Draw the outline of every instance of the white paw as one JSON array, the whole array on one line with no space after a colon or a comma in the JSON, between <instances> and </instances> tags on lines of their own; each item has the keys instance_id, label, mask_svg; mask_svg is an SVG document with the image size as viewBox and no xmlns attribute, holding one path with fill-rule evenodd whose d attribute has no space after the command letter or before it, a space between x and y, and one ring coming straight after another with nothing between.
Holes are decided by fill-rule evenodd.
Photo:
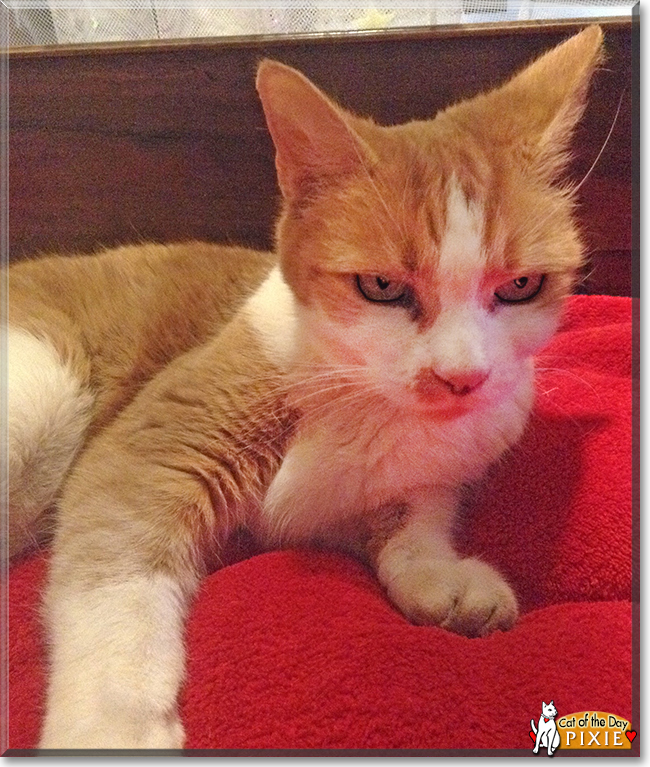
<instances>
[{"instance_id":1,"label":"white paw","mask_svg":"<svg viewBox=\"0 0 650 767\"><path fill-rule=\"evenodd\" d=\"M488 565L476 559L429 560L422 558L412 558L404 561L391 572L384 572L382 578L390 600L413 622L419 624L433 624L467 636L484 636L496 630L506 630L512 627L518 616L517 602L513 591L498 572Z\"/></svg>"},{"instance_id":2,"label":"white paw","mask_svg":"<svg viewBox=\"0 0 650 767\"><path fill-rule=\"evenodd\" d=\"M179 750L183 748L184 734L182 725L177 714L141 716L130 716L126 711L115 711L113 714L87 711L78 715L68 715L73 712L51 712L47 717L42 737L39 745L39 749L99 749L103 750L124 749L129 750L152 749Z\"/></svg>"}]
</instances>

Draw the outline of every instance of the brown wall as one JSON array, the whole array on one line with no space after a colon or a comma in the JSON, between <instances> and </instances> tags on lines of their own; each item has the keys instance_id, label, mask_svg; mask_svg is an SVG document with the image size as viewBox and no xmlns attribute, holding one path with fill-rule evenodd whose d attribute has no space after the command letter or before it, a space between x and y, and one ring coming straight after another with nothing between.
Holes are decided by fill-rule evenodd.
<instances>
[{"instance_id":1,"label":"brown wall","mask_svg":"<svg viewBox=\"0 0 650 767\"><path fill-rule=\"evenodd\" d=\"M29 49L11 53L9 70L10 170L10 252L12 259L44 250L84 251L123 242L196 238L270 247L278 199L272 148L254 86L255 63L267 55L297 67L348 108L386 123L430 116L449 103L499 83L525 63L581 27L562 21L547 26L534 23L287 39L269 38L69 48ZM596 76L589 107L577 135L572 175L582 179L602 148L621 100L621 110L606 148L581 191L580 216L595 266L588 287L595 292L629 293L631 234L631 23L605 21L608 60Z\"/></svg>"}]
</instances>

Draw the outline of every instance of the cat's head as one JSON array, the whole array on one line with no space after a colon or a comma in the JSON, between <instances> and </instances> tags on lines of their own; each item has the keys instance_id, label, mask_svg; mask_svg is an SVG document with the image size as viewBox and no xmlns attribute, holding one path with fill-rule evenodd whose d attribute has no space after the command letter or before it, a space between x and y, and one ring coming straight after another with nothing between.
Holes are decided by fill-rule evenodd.
<instances>
[{"instance_id":1,"label":"cat's head","mask_svg":"<svg viewBox=\"0 0 650 767\"><path fill-rule=\"evenodd\" d=\"M542 704L542 712L544 716L548 718L554 718L557 714L557 710L553 703L552 699L548 705L544 701Z\"/></svg>"},{"instance_id":2,"label":"cat's head","mask_svg":"<svg viewBox=\"0 0 650 767\"><path fill-rule=\"evenodd\" d=\"M557 182L567 162L570 134L583 111L589 79L601 56L602 32L591 26L537 60L497 90L454 105L432 119L384 128L340 109L299 72L271 60L259 65L257 86L276 149L276 166L284 204L276 235L283 273L298 301L301 345L308 358L362 370L369 385L392 401L451 416L510 394L530 368L530 357L546 343L556 327L563 299L569 293L582 260L583 249L573 221L571 190Z\"/></svg>"}]
</instances>

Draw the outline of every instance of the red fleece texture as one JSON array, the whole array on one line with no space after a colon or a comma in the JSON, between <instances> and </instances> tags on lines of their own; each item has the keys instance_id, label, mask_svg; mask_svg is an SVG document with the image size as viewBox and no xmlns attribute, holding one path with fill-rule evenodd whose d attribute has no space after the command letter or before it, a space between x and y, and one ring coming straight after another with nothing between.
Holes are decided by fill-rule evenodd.
<instances>
[{"instance_id":1,"label":"red fleece texture","mask_svg":"<svg viewBox=\"0 0 650 767\"><path fill-rule=\"evenodd\" d=\"M366 568L342 555L300 551L266 553L225 568L205 579L191 613L187 630L188 676L181 703L188 748L262 749L531 749L528 724L540 716L542 701L553 700L560 715L599 709L632 720L632 652L631 299L598 296L572 298L561 330L539 358L538 400L524 440L495 468L461 513L458 546L498 566L519 595L523 614L515 629L477 640L458 637L435 627L413 627L385 601L380 588ZM40 553L12 567L9 583L9 747L34 748L37 743L44 698L45 643L37 612L48 557Z\"/></svg>"}]
</instances>

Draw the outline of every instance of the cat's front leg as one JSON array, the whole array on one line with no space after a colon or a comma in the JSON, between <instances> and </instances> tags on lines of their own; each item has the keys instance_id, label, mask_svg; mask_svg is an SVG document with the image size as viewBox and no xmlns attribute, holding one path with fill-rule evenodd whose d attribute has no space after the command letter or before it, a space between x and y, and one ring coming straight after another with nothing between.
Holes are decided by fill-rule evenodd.
<instances>
[{"instance_id":1,"label":"cat's front leg","mask_svg":"<svg viewBox=\"0 0 650 767\"><path fill-rule=\"evenodd\" d=\"M161 573L116 575L111 579L96 583L78 580L53 586L48 593L47 608L52 640L51 675L46 715L40 749L182 749L185 735L175 705L184 669L183 622L188 594L173 578Z\"/></svg>"},{"instance_id":2,"label":"cat's front leg","mask_svg":"<svg viewBox=\"0 0 650 767\"><path fill-rule=\"evenodd\" d=\"M454 550L451 541L451 527L458 502L458 493L446 487L414 491L407 501L408 510L397 528L379 548L375 557L377 574L391 601L414 623L437 625L466 636L482 636L496 630L508 629L515 623L518 613L517 602L513 591L500 574L489 565L475 558L461 558Z\"/></svg>"},{"instance_id":3,"label":"cat's front leg","mask_svg":"<svg viewBox=\"0 0 650 767\"><path fill-rule=\"evenodd\" d=\"M182 749L184 738L176 700L184 677L184 618L201 573L201 538L218 540L220 515L214 509L205 488L182 464L183 448L167 437L162 428L156 429L155 438L142 424L135 406L100 434L81 457L66 484L60 503L47 586L44 597L44 615L49 634L50 676L40 749ZM155 401L149 401L143 411L161 417ZM164 426L173 429L174 420Z\"/></svg>"},{"instance_id":4,"label":"cat's front leg","mask_svg":"<svg viewBox=\"0 0 650 767\"><path fill-rule=\"evenodd\" d=\"M278 402L278 383L253 345L242 342L242 328L233 321L220 336L173 362L141 390L136 399L87 446L67 480L59 503L58 521L45 600L45 615L50 638L51 670L41 748L126 749L179 749L185 740L176 707L184 669L183 626L188 605L211 556L216 559L231 530L244 523L246 511L256 506L258 490L276 470L284 439L290 433L293 415ZM250 383L261 378L259 387Z\"/></svg>"}]
</instances>

